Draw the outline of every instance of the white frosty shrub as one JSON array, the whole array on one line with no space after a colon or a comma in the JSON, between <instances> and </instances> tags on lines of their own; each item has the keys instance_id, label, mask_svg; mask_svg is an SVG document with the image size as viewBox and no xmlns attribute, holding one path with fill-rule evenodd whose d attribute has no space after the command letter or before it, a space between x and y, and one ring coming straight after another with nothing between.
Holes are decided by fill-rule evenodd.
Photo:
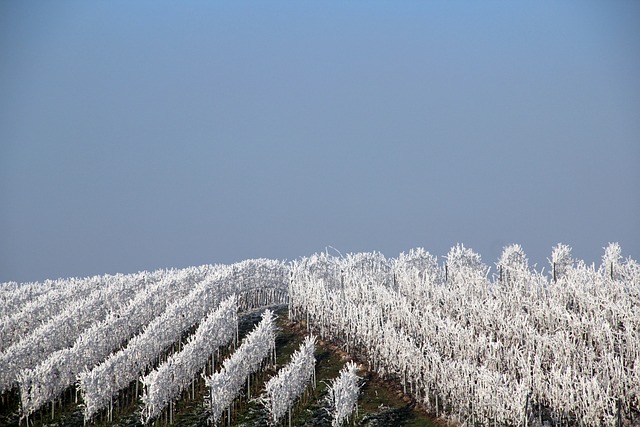
<instances>
[{"instance_id":1,"label":"white frosty shrub","mask_svg":"<svg viewBox=\"0 0 640 427\"><path fill-rule=\"evenodd\" d=\"M265 310L260 323L247 336L243 341L241 346L228 358L224 362L220 371L204 379L209 390L209 397L206 403L211 420L215 423L219 421L225 409L229 407L242 388L249 375L259 369L264 359L275 353L275 337L276 331L275 316L271 310Z\"/></svg>"},{"instance_id":2,"label":"white frosty shrub","mask_svg":"<svg viewBox=\"0 0 640 427\"><path fill-rule=\"evenodd\" d=\"M572 248L565 244L560 243L553 248L550 262L552 269L552 277L554 281L560 280L566 277L574 264L574 260L571 255Z\"/></svg>"},{"instance_id":3,"label":"white frosty shrub","mask_svg":"<svg viewBox=\"0 0 640 427\"><path fill-rule=\"evenodd\" d=\"M605 249L602 259L602 263L600 269L601 274L612 279L618 278L620 274L620 267L622 263L622 249L618 243L610 243Z\"/></svg>"},{"instance_id":4,"label":"white frosty shrub","mask_svg":"<svg viewBox=\"0 0 640 427\"><path fill-rule=\"evenodd\" d=\"M332 426L337 427L348 421L350 416L354 411L357 413L357 405L360 388L360 382L361 378L357 375L357 367L355 363L350 360L343 368L340 372L339 377L333 380L328 390L329 412L333 419Z\"/></svg>"},{"instance_id":5,"label":"white frosty shrub","mask_svg":"<svg viewBox=\"0 0 640 427\"><path fill-rule=\"evenodd\" d=\"M3 316L0 320L0 350L13 354L13 351L8 351L10 346L18 342L53 317L66 309L73 301L77 301L88 296L97 289L105 285L105 276L96 276L85 279L71 278L44 282L52 289L27 303L18 311L13 312L7 316ZM4 368L0 373L5 372ZM2 393L7 389L3 388Z\"/></svg>"},{"instance_id":6,"label":"white frosty shrub","mask_svg":"<svg viewBox=\"0 0 640 427\"><path fill-rule=\"evenodd\" d=\"M316 340L314 336L307 336L297 351L293 354L290 362L278 372L276 376L271 378L267 383L265 387L265 393L257 400L267 408L272 423L277 424L285 413L289 410L294 402L304 391L311 380L315 383L315 363L316 361L314 356Z\"/></svg>"},{"instance_id":7,"label":"white frosty shrub","mask_svg":"<svg viewBox=\"0 0 640 427\"><path fill-rule=\"evenodd\" d=\"M529 274L529 269L528 260L524 251L519 244L513 244L505 247L496 265L497 265L501 282L512 282L520 278L525 277Z\"/></svg>"},{"instance_id":8,"label":"white frosty shrub","mask_svg":"<svg viewBox=\"0 0 640 427\"><path fill-rule=\"evenodd\" d=\"M145 424L159 415L167 405L177 399L180 395L191 383L196 375L206 364L211 354L221 346L231 341L237 332L237 304L235 295L222 302L218 308L207 316L181 351L171 356L168 360L142 379L144 386L144 393L141 399L144 405L141 415L141 420Z\"/></svg>"},{"instance_id":9,"label":"white frosty shrub","mask_svg":"<svg viewBox=\"0 0 640 427\"><path fill-rule=\"evenodd\" d=\"M79 374L88 368L99 364L131 337L140 332L144 327L165 310L170 301L185 295L210 272L210 267L204 266L171 271L166 274L162 280L144 288L118 312L111 313L102 321L95 324L81 334L72 346L55 352L33 369L23 369L18 376L23 416L27 416L45 404L53 400L68 387L75 383Z\"/></svg>"},{"instance_id":10,"label":"white frosty shrub","mask_svg":"<svg viewBox=\"0 0 640 427\"><path fill-rule=\"evenodd\" d=\"M465 248L463 244L458 244L451 249L446 257L448 273L452 276L459 273L468 272L473 272L482 276L486 275L488 268L482 261L480 255L469 248Z\"/></svg>"},{"instance_id":11,"label":"white frosty shrub","mask_svg":"<svg viewBox=\"0 0 640 427\"><path fill-rule=\"evenodd\" d=\"M215 266L215 271L206 279L201 282L186 296L173 302L164 313L154 319L143 332L130 340L125 348L111 355L104 361L90 370L86 370L79 375L79 385L85 407L85 421L89 420L101 409L108 406L119 390L126 388L131 382L135 380L173 343L179 341L183 333L206 317L208 313L216 308L223 297L229 297L220 292L225 281L229 281L229 268L225 266Z\"/></svg>"},{"instance_id":12,"label":"white frosty shrub","mask_svg":"<svg viewBox=\"0 0 640 427\"><path fill-rule=\"evenodd\" d=\"M399 293L407 297L410 297L418 301L424 298L428 298L427 292L429 288L444 281L444 275L442 270L437 263L437 258L422 248L411 249L408 253L401 253L393 264L395 287Z\"/></svg>"},{"instance_id":13,"label":"white frosty shrub","mask_svg":"<svg viewBox=\"0 0 640 427\"><path fill-rule=\"evenodd\" d=\"M85 298L80 298L52 317L21 340L10 347L0 356L0 383L2 390L9 389L17 383L18 373L24 369L33 369L55 352L73 346L77 338L90 327L105 319L110 312L116 311L126 304L142 289L149 283L154 283L138 275L104 277L105 284L96 287L95 291Z\"/></svg>"}]
</instances>

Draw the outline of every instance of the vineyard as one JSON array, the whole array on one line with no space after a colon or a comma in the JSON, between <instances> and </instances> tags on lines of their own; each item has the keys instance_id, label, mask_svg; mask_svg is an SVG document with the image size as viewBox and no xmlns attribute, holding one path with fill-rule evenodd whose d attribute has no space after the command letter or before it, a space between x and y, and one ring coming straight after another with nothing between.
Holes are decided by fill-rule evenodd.
<instances>
[{"instance_id":1,"label":"vineyard","mask_svg":"<svg viewBox=\"0 0 640 427\"><path fill-rule=\"evenodd\" d=\"M260 259L231 264L20 284L0 283L0 425L282 425L331 426L354 425L430 425L434 422L479 426L513 425L640 426L640 264L622 257L620 245L610 244L596 266L572 258L571 248L560 244L553 249L547 271L530 266L520 245L507 246L493 268L483 263L479 255L459 244L441 260L419 248L389 259L377 252L333 256L326 252L288 262Z\"/></svg>"}]
</instances>

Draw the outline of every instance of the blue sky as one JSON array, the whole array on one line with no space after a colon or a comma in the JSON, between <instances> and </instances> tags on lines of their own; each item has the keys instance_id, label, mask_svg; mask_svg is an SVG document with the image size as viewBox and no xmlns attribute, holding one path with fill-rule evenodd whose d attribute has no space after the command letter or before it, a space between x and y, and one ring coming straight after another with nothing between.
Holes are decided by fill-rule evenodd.
<instances>
[{"instance_id":1,"label":"blue sky","mask_svg":"<svg viewBox=\"0 0 640 427\"><path fill-rule=\"evenodd\" d=\"M419 2L149 2L36 2L5 1L0 8L0 281L23 281L234 261L257 257L292 259L333 246L343 252L379 250L389 257L420 245L440 257L459 241L477 251L492 266L504 245L520 242L532 262L545 267L553 245L560 242L572 245L575 257L598 262L607 242L619 241L625 256L640 258L640 30L640 3L631 1Z\"/></svg>"}]
</instances>

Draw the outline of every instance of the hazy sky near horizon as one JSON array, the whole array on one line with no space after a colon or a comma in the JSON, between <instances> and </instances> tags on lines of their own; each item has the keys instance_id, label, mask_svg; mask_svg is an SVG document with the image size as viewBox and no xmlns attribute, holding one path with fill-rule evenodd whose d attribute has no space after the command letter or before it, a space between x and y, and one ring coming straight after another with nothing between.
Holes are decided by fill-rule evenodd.
<instances>
[{"instance_id":1,"label":"hazy sky near horizon","mask_svg":"<svg viewBox=\"0 0 640 427\"><path fill-rule=\"evenodd\" d=\"M291 259L333 247L344 253L379 250L389 257L419 246L440 257L459 241L478 252L492 266L505 244L520 243L532 262L544 267L555 243L570 244L576 257L597 263L607 242L620 242L624 256L640 257L640 1L542 1L320 2L4 1L0 7L0 283L237 261L257 257Z\"/></svg>"}]
</instances>

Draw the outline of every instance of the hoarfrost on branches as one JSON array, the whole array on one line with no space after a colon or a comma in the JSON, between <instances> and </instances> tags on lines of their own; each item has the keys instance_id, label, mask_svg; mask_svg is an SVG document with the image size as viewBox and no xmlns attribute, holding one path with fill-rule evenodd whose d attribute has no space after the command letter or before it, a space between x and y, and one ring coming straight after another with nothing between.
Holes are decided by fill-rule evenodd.
<instances>
[{"instance_id":1,"label":"hoarfrost on branches","mask_svg":"<svg viewBox=\"0 0 640 427\"><path fill-rule=\"evenodd\" d=\"M316 340L314 336L307 336L299 348L293 354L289 363L281 369L276 376L271 378L265 385L265 392L260 396L259 401L267 408L270 418L272 424L277 425L280 420L290 409L295 401L304 391L312 380L315 387L315 365L316 361L314 356Z\"/></svg>"},{"instance_id":2,"label":"hoarfrost on branches","mask_svg":"<svg viewBox=\"0 0 640 427\"><path fill-rule=\"evenodd\" d=\"M361 384L361 379L357 374L357 366L352 360L344 366L339 375L331 384L328 390L329 412L332 417L332 427L338 427L349 421L349 417L357 410L357 404Z\"/></svg>"},{"instance_id":3,"label":"hoarfrost on branches","mask_svg":"<svg viewBox=\"0 0 640 427\"><path fill-rule=\"evenodd\" d=\"M236 334L237 324L237 304L235 295L223 301L217 309L209 314L199 326L195 333L181 351L173 355L164 363L140 380L144 385L144 392L142 398L143 406L141 414L141 421L146 424L159 415L168 404L176 400L184 389L194 381L196 375L205 365L213 352L223 345L231 341Z\"/></svg>"},{"instance_id":4,"label":"hoarfrost on branches","mask_svg":"<svg viewBox=\"0 0 640 427\"><path fill-rule=\"evenodd\" d=\"M529 269L524 252L517 244L507 247L497 265L505 270L505 280L490 281L478 255L460 245L453 248L447 258L447 264L434 274L432 262L425 262L423 276L416 273L416 263L395 261L392 272L397 288L388 284L387 275L379 268L362 272L368 262L359 262L355 268L343 259L323 260L341 275L338 279L307 270L304 259L293 264L290 288L290 318L306 321L308 328L343 344L347 351L362 354L374 371L399 380L404 390L439 415L448 415L463 423L524 425L536 421L558 423L562 420L594 426L624 421L640 411L640 384L637 380L640 354L640 269L634 260L623 261L615 244L606 250L605 258L614 264L614 275L609 268L596 269L572 258L570 246L560 244L553 249L551 262L555 265L555 276L548 277ZM376 254L360 254L357 259L370 261L367 265L376 266ZM421 280L448 274L448 281ZM413 293L407 284L413 280L420 284Z\"/></svg>"},{"instance_id":5,"label":"hoarfrost on branches","mask_svg":"<svg viewBox=\"0 0 640 427\"><path fill-rule=\"evenodd\" d=\"M201 268L190 268L168 272L162 280L144 288L118 312L111 313L103 320L97 323L82 333L71 347L62 349L53 353L42 362L32 369L23 369L18 376L23 416L27 416L48 402L53 400L68 387L75 383L78 375L90 366L94 366L106 359L108 355L141 330L164 311L169 301L186 295L191 288L213 271L209 265Z\"/></svg>"},{"instance_id":6,"label":"hoarfrost on branches","mask_svg":"<svg viewBox=\"0 0 640 427\"><path fill-rule=\"evenodd\" d=\"M569 274L569 270L573 268L575 262L571 255L572 249L571 247L565 244L558 244L553 248L552 257L550 261L552 270L553 280L556 281L566 278Z\"/></svg>"},{"instance_id":7,"label":"hoarfrost on branches","mask_svg":"<svg viewBox=\"0 0 640 427\"><path fill-rule=\"evenodd\" d=\"M225 298L233 294L242 295L243 308L252 308L286 301L282 292L286 285L286 272L284 264L276 261L259 259L245 261L228 266L219 265L184 298L178 299L148 325L143 332L132 339L125 348L111 355L103 362L89 371L85 371L79 375L79 384L85 406L85 420L89 420L95 413L109 404L118 391L126 387L154 362L167 347L180 340L183 333L198 323Z\"/></svg>"},{"instance_id":8,"label":"hoarfrost on branches","mask_svg":"<svg viewBox=\"0 0 640 427\"><path fill-rule=\"evenodd\" d=\"M272 311L267 309L263 314L260 323L247 335L238 349L228 358L224 361L221 370L204 379L209 391L209 396L206 403L210 418L213 423L218 423L223 413L233 402L250 374L260 369L263 360L271 355L275 364L275 336L276 332L275 317Z\"/></svg>"}]
</instances>

